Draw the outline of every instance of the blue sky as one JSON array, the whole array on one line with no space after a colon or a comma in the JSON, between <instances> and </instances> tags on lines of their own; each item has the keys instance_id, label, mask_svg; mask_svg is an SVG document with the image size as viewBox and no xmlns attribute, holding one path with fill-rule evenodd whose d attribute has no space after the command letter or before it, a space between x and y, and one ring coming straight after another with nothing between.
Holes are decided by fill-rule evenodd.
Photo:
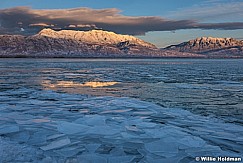
<instances>
[{"instance_id":1,"label":"blue sky","mask_svg":"<svg viewBox=\"0 0 243 163\"><path fill-rule=\"evenodd\" d=\"M171 44L174 44L198 37L204 36L223 37L233 37L239 39L243 39L243 0L201 0L203 1L189 0L119 0L34 0L0 0L0 20L1 26L0 30L5 31L13 26L11 33L21 27L22 28L32 27L37 24L47 24L46 27L51 24L57 24L58 28L67 28L67 24L56 20L64 19L62 16L68 13L69 15L64 17L67 23L76 25L81 23L82 24L106 30L111 30L118 33L127 34L132 34L138 37L155 44L159 47L164 47ZM74 8L85 8L89 9L76 12L67 10ZM64 9L59 12L59 16L55 13L46 9ZM85 14L83 13L88 13L90 21L81 17ZM41 15L42 19L32 18L37 14ZM19 7L22 6L28 7L28 9L24 8L16 10L15 7ZM6 17L6 13L12 13L12 17ZM29 20L33 20L33 23L24 19L25 15ZM18 26L14 26L14 22L18 22ZM28 30L33 32L33 27ZM104 17L104 23L100 20ZM21 17L19 13L24 13ZM11 23L9 19L14 19ZM28 15L32 13L32 17ZM136 23L132 23L133 19ZM3 28L5 24L7 28Z\"/></svg>"}]
</instances>

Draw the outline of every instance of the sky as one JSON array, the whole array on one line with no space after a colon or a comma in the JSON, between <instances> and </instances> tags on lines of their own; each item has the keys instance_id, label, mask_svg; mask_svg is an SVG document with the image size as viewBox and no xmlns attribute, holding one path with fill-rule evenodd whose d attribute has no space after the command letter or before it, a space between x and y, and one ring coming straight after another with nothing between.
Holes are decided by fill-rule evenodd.
<instances>
[{"instance_id":1,"label":"sky","mask_svg":"<svg viewBox=\"0 0 243 163\"><path fill-rule=\"evenodd\" d=\"M13 34L32 35L44 28L51 28L55 30L67 29L74 30L88 30L97 29L111 31L121 34L126 34L133 35L154 44L158 47L165 47L172 44L176 44L203 36L220 37L232 37L243 41L243 0L202 0L198 1L194 0L0 0L0 34Z\"/></svg>"}]
</instances>

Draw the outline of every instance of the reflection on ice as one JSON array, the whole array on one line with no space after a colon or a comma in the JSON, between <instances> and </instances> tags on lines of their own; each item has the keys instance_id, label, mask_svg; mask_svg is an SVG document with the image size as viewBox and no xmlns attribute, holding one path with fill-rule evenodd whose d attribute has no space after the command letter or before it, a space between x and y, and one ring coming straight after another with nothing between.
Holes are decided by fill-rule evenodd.
<instances>
[{"instance_id":1,"label":"reflection on ice","mask_svg":"<svg viewBox=\"0 0 243 163\"><path fill-rule=\"evenodd\" d=\"M126 97L88 97L81 95L56 93L52 91L46 91L30 89L20 89L15 91L15 95L25 95L18 100L14 100L13 91L5 91L6 104L0 104L0 152L0 162L19 162L20 157L24 163L32 159L35 162L62 162L66 161L75 163L88 161L95 162L183 162L193 162L196 156L242 156L243 152L243 127L238 125L226 123L217 119L210 118L192 114L191 112L180 109L169 108L164 108L152 103ZM20 156L12 157L12 153L7 151L12 146L12 142L16 144L16 150L23 150L22 153L28 151L32 154L33 158L27 155L22 158ZM14 111L11 109L14 104Z\"/></svg>"},{"instance_id":2,"label":"reflection on ice","mask_svg":"<svg viewBox=\"0 0 243 163\"><path fill-rule=\"evenodd\" d=\"M51 81L47 81L49 80L45 81L42 81L42 85L45 87L49 88L66 87L72 88L79 87L92 87L90 88L104 87L111 86L116 84L119 82L85 82L84 84L78 83L71 81L58 81L55 83L51 83Z\"/></svg>"},{"instance_id":3,"label":"reflection on ice","mask_svg":"<svg viewBox=\"0 0 243 163\"><path fill-rule=\"evenodd\" d=\"M101 87L111 86L116 84L119 82L87 82L83 84L83 86L94 87L92 88Z\"/></svg>"}]
</instances>

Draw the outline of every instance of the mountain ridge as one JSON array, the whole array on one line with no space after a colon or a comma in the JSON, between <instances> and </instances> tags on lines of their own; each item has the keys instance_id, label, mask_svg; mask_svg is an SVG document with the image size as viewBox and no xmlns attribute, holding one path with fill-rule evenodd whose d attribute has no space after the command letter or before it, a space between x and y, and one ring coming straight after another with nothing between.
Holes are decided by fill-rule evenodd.
<instances>
[{"instance_id":1,"label":"mountain ridge","mask_svg":"<svg viewBox=\"0 0 243 163\"><path fill-rule=\"evenodd\" d=\"M50 58L57 57L100 57L201 57L201 55L188 53L182 53L173 51L161 50L154 45L150 43L144 41L133 36L117 34L113 32L104 31L100 30L84 31L77 31L67 30L55 31L51 29L43 29L38 33L34 35L30 36L14 35L0 35L0 57L52 57Z\"/></svg>"},{"instance_id":2,"label":"mountain ridge","mask_svg":"<svg viewBox=\"0 0 243 163\"><path fill-rule=\"evenodd\" d=\"M206 37L200 37L193 40L190 40L186 42L181 43L176 45L172 45L165 48L163 49L168 50L172 50L180 52L184 52L201 54L205 55L209 57L215 57L219 56L224 57L243 57L243 40L237 40L233 38L224 38Z\"/></svg>"},{"instance_id":3,"label":"mountain ridge","mask_svg":"<svg viewBox=\"0 0 243 163\"><path fill-rule=\"evenodd\" d=\"M172 45L162 49L157 48L155 45L135 37L134 36L117 34L113 32L100 30L83 31L63 30L57 31L50 29L44 29L32 36L12 35L0 35L0 57L36 57L47 58L62 57L66 58L73 57L86 57L90 58L95 57L146 57L162 57L205 58L243 58L243 42L232 38L225 38L203 37L198 38L176 45Z\"/></svg>"}]
</instances>

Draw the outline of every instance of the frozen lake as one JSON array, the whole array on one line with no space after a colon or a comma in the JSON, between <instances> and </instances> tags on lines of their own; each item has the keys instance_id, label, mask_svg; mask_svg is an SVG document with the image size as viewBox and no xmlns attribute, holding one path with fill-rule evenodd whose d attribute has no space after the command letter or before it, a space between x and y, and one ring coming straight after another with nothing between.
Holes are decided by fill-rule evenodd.
<instances>
[{"instance_id":1,"label":"frozen lake","mask_svg":"<svg viewBox=\"0 0 243 163\"><path fill-rule=\"evenodd\" d=\"M0 162L80 162L131 162L195 162L196 156L229 157L238 157L243 156L243 59L234 60L180 59L0 59Z\"/></svg>"}]
</instances>

